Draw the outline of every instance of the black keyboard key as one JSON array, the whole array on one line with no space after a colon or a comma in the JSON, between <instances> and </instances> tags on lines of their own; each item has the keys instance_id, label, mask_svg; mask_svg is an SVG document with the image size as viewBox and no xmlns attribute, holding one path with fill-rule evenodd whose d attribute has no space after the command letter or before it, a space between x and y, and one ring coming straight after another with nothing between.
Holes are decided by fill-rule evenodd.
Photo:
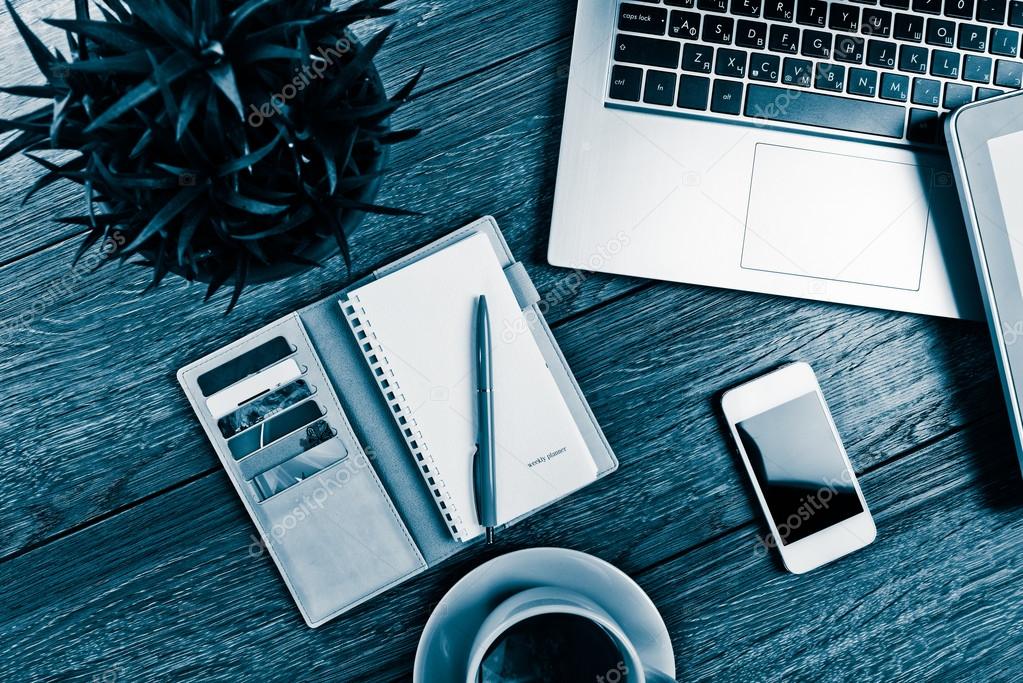
<instances>
[{"instance_id":1,"label":"black keyboard key","mask_svg":"<svg viewBox=\"0 0 1023 683\"><path fill-rule=\"evenodd\" d=\"M988 28L973 24L960 24L959 31L958 45L959 49L981 52L987 51L987 40Z\"/></svg>"},{"instance_id":2,"label":"black keyboard key","mask_svg":"<svg viewBox=\"0 0 1023 683\"><path fill-rule=\"evenodd\" d=\"M861 32L866 35L881 38L890 38L893 19L893 13L883 10L871 8L865 8L863 11L861 25Z\"/></svg>"},{"instance_id":3,"label":"black keyboard key","mask_svg":"<svg viewBox=\"0 0 1023 683\"><path fill-rule=\"evenodd\" d=\"M688 43L683 48L681 70L702 73L711 73L714 50L712 47L699 44Z\"/></svg>"},{"instance_id":4,"label":"black keyboard key","mask_svg":"<svg viewBox=\"0 0 1023 683\"><path fill-rule=\"evenodd\" d=\"M941 96L941 82L922 78L915 78L913 84L913 88L911 100L914 104L936 107L939 107Z\"/></svg>"},{"instance_id":5,"label":"black keyboard key","mask_svg":"<svg viewBox=\"0 0 1023 683\"><path fill-rule=\"evenodd\" d=\"M825 26L828 4L827 0L798 0L796 18L798 23L812 26L823 27Z\"/></svg>"},{"instance_id":6,"label":"black keyboard key","mask_svg":"<svg viewBox=\"0 0 1023 683\"><path fill-rule=\"evenodd\" d=\"M971 102L973 99L973 87L957 83L946 83L943 101L943 107L952 110Z\"/></svg>"},{"instance_id":7,"label":"black keyboard key","mask_svg":"<svg viewBox=\"0 0 1023 683\"><path fill-rule=\"evenodd\" d=\"M754 80L773 83L778 81L780 75L781 63L781 59L779 56L765 53L755 53L750 56L749 71L749 79Z\"/></svg>"},{"instance_id":8,"label":"black keyboard key","mask_svg":"<svg viewBox=\"0 0 1023 683\"><path fill-rule=\"evenodd\" d=\"M821 90L825 90L837 92L843 92L845 81L845 67L840 65L825 63L819 63L816 65L815 78L815 88Z\"/></svg>"},{"instance_id":9,"label":"black keyboard key","mask_svg":"<svg viewBox=\"0 0 1023 683\"><path fill-rule=\"evenodd\" d=\"M911 45L902 45L900 49L899 62L899 70L912 73L926 73L929 53L928 49L923 47Z\"/></svg>"},{"instance_id":10,"label":"black keyboard key","mask_svg":"<svg viewBox=\"0 0 1023 683\"><path fill-rule=\"evenodd\" d=\"M732 115L737 115L741 112L743 84L742 82L719 79L714 79L711 103L711 111L718 113L722 113Z\"/></svg>"},{"instance_id":11,"label":"black keyboard key","mask_svg":"<svg viewBox=\"0 0 1023 683\"><path fill-rule=\"evenodd\" d=\"M639 68L614 65L611 73L609 97L614 99L639 102L642 87L643 71Z\"/></svg>"},{"instance_id":12,"label":"black keyboard key","mask_svg":"<svg viewBox=\"0 0 1023 683\"><path fill-rule=\"evenodd\" d=\"M893 37L898 40L915 42L919 42L923 39L924 23L924 18L907 14L896 14L894 22Z\"/></svg>"},{"instance_id":13,"label":"black keyboard key","mask_svg":"<svg viewBox=\"0 0 1023 683\"><path fill-rule=\"evenodd\" d=\"M617 34L616 38L614 56L614 61L669 68L676 68L678 65L680 46L678 42L632 35Z\"/></svg>"},{"instance_id":14,"label":"black keyboard key","mask_svg":"<svg viewBox=\"0 0 1023 683\"><path fill-rule=\"evenodd\" d=\"M727 17L721 17L708 15L704 17L704 23L702 37L705 42L720 44L731 44L733 38L734 28L734 19Z\"/></svg>"},{"instance_id":15,"label":"black keyboard key","mask_svg":"<svg viewBox=\"0 0 1023 683\"><path fill-rule=\"evenodd\" d=\"M867 64L874 67L891 69L895 67L897 49L897 45L894 43L876 40L870 40L868 43L867 56Z\"/></svg>"},{"instance_id":16,"label":"black keyboard key","mask_svg":"<svg viewBox=\"0 0 1023 683\"><path fill-rule=\"evenodd\" d=\"M991 53L1002 56L1015 57L1018 55L1020 39L1020 33L1007 29L1001 29L997 28L992 30L990 42L990 49Z\"/></svg>"},{"instance_id":17,"label":"black keyboard key","mask_svg":"<svg viewBox=\"0 0 1023 683\"><path fill-rule=\"evenodd\" d=\"M903 137L905 129L905 115L903 106L810 92L800 93L798 97L790 96L784 88L749 84L744 113L750 117L822 127L836 130L875 135L899 139ZM777 106L778 101L786 101L786 107Z\"/></svg>"},{"instance_id":18,"label":"black keyboard key","mask_svg":"<svg viewBox=\"0 0 1023 683\"><path fill-rule=\"evenodd\" d=\"M803 31L803 33L801 53L805 56L815 57L823 59L829 59L831 54L832 38L832 34L808 29Z\"/></svg>"},{"instance_id":19,"label":"black keyboard key","mask_svg":"<svg viewBox=\"0 0 1023 683\"><path fill-rule=\"evenodd\" d=\"M680 7L687 8L691 9L696 7L695 0L664 0L664 4L675 7Z\"/></svg>"},{"instance_id":20,"label":"black keyboard key","mask_svg":"<svg viewBox=\"0 0 1023 683\"><path fill-rule=\"evenodd\" d=\"M693 40L698 39L701 22L701 15L696 12L674 10L671 12L670 21L668 27L668 36L673 38L687 40Z\"/></svg>"},{"instance_id":21,"label":"black keyboard key","mask_svg":"<svg viewBox=\"0 0 1023 683\"><path fill-rule=\"evenodd\" d=\"M949 48L954 47L955 39L956 26L954 22L933 18L927 20L926 39L927 44L936 46Z\"/></svg>"},{"instance_id":22,"label":"black keyboard key","mask_svg":"<svg viewBox=\"0 0 1023 683\"><path fill-rule=\"evenodd\" d=\"M1023 0L1011 0L1009 8L1009 14L1008 21L1009 25L1014 27L1023 28Z\"/></svg>"},{"instance_id":23,"label":"black keyboard key","mask_svg":"<svg viewBox=\"0 0 1023 683\"><path fill-rule=\"evenodd\" d=\"M731 15L750 17L760 17L761 9L762 0L731 0Z\"/></svg>"},{"instance_id":24,"label":"black keyboard key","mask_svg":"<svg viewBox=\"0 0 1023 683\"><path fill-rule=\"evenodd\" d=\"M1007 7L1007 0L978 0L978 4L976 14L977 21L988 23L1001 24L1005 23Z\"/></svg>"},{"instance_id":25,"label":"black keyboard key","mask_svg":"<svg viewBox=\"0 0 1023 683\"><path fill-rule=\"evenodd\" d=\"M637 5L629 3L622 3L619 8L618 21L618 26L620 30L644 33L661 36L665 34L667 18L667 10L660 8Z\"/></svg>"},{"instance_id":26,"label":"black keyboard key","mask_svg":"<svg viewBox=\"0 0 1023 683\"><path fill-rule=\"evenodd\" d=\"M726 13L728 9L727 4L727 0L697 0L697 7L702 10L722 13Z\"/></svg>"},{"instance_id":27,"label":"black keyboard key","mask_svg":"<svg viewBox=\"0 0 1023 683\"><path fill-rule=\"evenodd\" d=\"M877 92L878 72L867 69L857 68L853 68L849 70L847 92L851 94L872 97L876 96Z\"/></svg>"},{"instance_id":28,"label":"black keyboard key","mask_svg":"<svg viewBox=\"0 0 1023 683\"><path fill-rule=\"evenodd\" d=\"M738 20L736 28L735 43L737 46L761 50L766 48L767 42L768 25L763 22L744 20Z\"/></svg>"},{"instance_id":29,"label":"black keyboard key","mask_svg":"<svg viewBox=\"0 0 1023 683\"><path fill-rule=\"evenodd\" d=\"M960 68L960 56L958 53L939 50L933 50L931 57L930 75L954 79L959 78Z\"/></svg>"},{"instance_id":30,"label":"black keyboard key","mask_svg":"<svg viewBox=\"0 0 1023 683\"><path fill-rule=\"evenodd\" d=\"M671 106L674 102L676 74L672 72L667 72L650 69L646 74L643 102L658 105Z\"/></svg>"},{"instance_id":31,"label":"black keyboard key","mask_svg":"<svg viewBox=\"0 0 1023 683\"><path fill-rule=\"evenodd\" d=\"M860 11L858 7L835 2L831 4L829 9L828 26L834 30L856 33L859 29L859 21Z\"/></svg>"},{"instance_id":32,"label":"black keyboard key","mask_svg":"<svg viewBox=\"0 0 1023 683\"><path fill-rule=\"evenodd\" d=\"M881 0L880 3L881 6L890 8L902 10L906 10L910 9L910 0Z\"/></svg>"},{"instance_id":33,"label":"black keyboard key","mask_svg":"<svg viewBox=\"0 0 1023 683\"><path fill-rule=\"evenodd\" d=\"M1005 60L997 60L995 72L995 85L1016 89L1023 87L1023 63Z\"/></svg>"},{"instance_id":34,"label":"black keyboard key","mask_svg":"<svg viewBox=\"0 0 1023 683\"><path fill-rule=\"evenodd\" d=\"M764 18L776 21L787 22L792 22L794 17L795 7L795 0L767 0L764 9Z\"/></svg>"},{"instance_id":35,"label":"black keyboard key","mask_svg":"<svg viewBox=\"0 0 1023 683\"><path fill-rule=\"evenodd\" d=\"M715 74L722 76L727 76L737 78L744 78L746 71L747 52L726 48L722 48L717 51L717 55L715 67Z\"/></svg>"},{"instance_id":36,"label":"black keyboard key","mask_svg":"<svg viewBox=\"0 0 1023 683\"><path fill-rule=\"evenodd\" d=\"M944 5L944 15L950 17L964 19L973 19L974 14L975 0L945 0Z\"/></svg>"},{"instance_id":37,"label":"black keyboard key","mask_svg":"<svg viewBox=\"0 0 1023 683\"><path fill-rule=\"evenodd\" d=\"M978 101L995 97L1004 94L1004 91L997 89L980 87L977 89L976 98Z\"/></svg>"},{"instance_id":38,"label":"black keyboard key","mask_svg":"<svg viewBox=\"0 0 1023 683\"><path fill-rule=\"evenodd\" d=\"M677 106L681 108L704 111L708 108L710 85L711 80L707 77L687 75L682 75L679 80Z\"/></svg>"},{"instance_id":39,"label":"black keyboard key","mask_svg":"<svg viewBox=\"0 0 1023 683\"><path fill-rule=\"evenodd\" d=\"M941 0L912 0L912 8L914 12L922 13L937 14L941 14Z\"/></svg>"},{"instance_id":40,"label":"black keyboard key","mask_svg":"<svg viewBox=\"0 0 1023 683\"><path fill-rule=\"evenodd\" d=\"M902 102L907 101L909 94L909 77L891 73L884 73L881 75L880 98Z\"/></svg>"},{"instance_id":41,"label":"black keyboard key","mask_svg":"<svg viewBox=\"0 0 1023 683\"><path fill-rule=\"evenodd\" d=\"M769 49L776 52L781 52L795 54L798 49L798 43L800 30L798 28L778 25L770 25Z\"/></svg>"},{"instance_id":42,"label":"black keyboard key","mask_svg":"<svg viewBox=\"0 0 1023 683\"><path fill-rule=\"evenodd\" d=\"M928 110L923 110L914 108L910 110L909 121L907 132L907 139L912 142L916 142L926 144L933 144L938 142L938 136L940 129L938 114L936 111Z\"/></svg>"},{"instance_id":43,"label":"black keyboard key","mask_svg":"<svg viewBox=\"0 0 1023 683\"><path fill-rule=\"evenodd\" d=\"M792 86L803 87L810 87L812 79L812 72L813 66L810 61L793 58L785 58L782 74L782 83Z\"/></svg>"},{"instance_id":44,"label":"black keyboard key","mask_svg":"<svg viewBox=\"0 0 1023 683\"><path fill-rule=\"evenodd\" d=\"M836 39L833 54L833 58L838 61L856 64L861 64L864 58L865 42L863 38L843 35L838 35Z\"/></svg>"},{"instance_id":45,"label":"black keyboard key","mask_svg":"<svg viewBox=\"0 0 1023 683\"><path fill-rule=\"evenodd\" d=\"M990 83L993 67L993 63L991 58L983 56L969 54L965 56L962 71L962 78L967 81L986 84Z\"/></svg>"}]
</instances>

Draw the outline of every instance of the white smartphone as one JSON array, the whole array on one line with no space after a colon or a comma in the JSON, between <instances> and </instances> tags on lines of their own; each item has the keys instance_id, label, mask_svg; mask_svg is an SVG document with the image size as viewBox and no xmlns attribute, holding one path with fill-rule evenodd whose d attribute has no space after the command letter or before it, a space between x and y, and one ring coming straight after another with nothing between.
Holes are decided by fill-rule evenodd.
<instances>
[{"instance_id":1,"label":"white smartphone","mask_svg":"<svg viewBox=\"0 0 1023 683\"><path fill-rule=\"evenodd\" d=\"M770 528L774 547L778 548L785 567L793 573L804 573L869 544L876 538L876 528L813 371L808 364L800 362L788 365L726 392L721 399L723 412Z\"/></svg>"}]
</instances>

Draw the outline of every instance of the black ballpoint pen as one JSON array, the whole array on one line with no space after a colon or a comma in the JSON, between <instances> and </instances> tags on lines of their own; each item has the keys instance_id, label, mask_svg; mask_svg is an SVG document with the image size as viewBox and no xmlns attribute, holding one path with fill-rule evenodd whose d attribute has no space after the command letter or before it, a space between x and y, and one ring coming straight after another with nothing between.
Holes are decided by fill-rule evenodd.
<instances>
[{"instance_id":1,"label":"black ballpoint pen","mask_svg":"<svg viewBox=\"0 0 1023 683\"><path fill-rule=\"evenodd\" d=\"M487 544L494 543L494 528L497 524L496 499L496 452L494 436L494 411L492 387L493 380L491 335L488 309L485 295L481 295L477 300L475 339L475 363L477 386L477 417L478 421L477 446L473 465L477 516L479 524L486 529Z\"/></svg>"}]
</instances>

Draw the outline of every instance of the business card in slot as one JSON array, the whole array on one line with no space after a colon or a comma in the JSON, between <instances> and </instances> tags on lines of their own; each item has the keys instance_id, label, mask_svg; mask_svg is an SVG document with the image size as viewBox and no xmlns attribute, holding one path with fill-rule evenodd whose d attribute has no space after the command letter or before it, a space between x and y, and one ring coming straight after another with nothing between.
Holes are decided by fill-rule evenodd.
<instances>
[{"instance_id":1,"label":"business card in slot","mask_svg":"<svg viewBox=\"0 0 1023 683\"><path fill-rule=\"evenodd\" d=\"M204 397L210 396L249 376L273 365L295 352L295 348L282 336L278 336L223 363L199 376L196 381Z\"/></svg>"},{"instance_id":2,"label":"business card in slot","mask_svg":"<svg viewBox=\"0 0 1023 683\"><path fill-rule=\"evenodd\" d=\"M304 368L293 358L289 358L241 381L215 394L207 399L207 406L212 416L218 419L237 410L241 406L298 379L304 373Z\"/></svg>"},{"instance_id":3,"label":"business card in slot","mask_svg":"<svg viewBox=\"0 0 1023 683\"><path fill-rule=\"evenodd\" d=\"M224 438L229 438L265 420L269 419L290 407L297 404L315 393L316 389L304 379L297 379L243 405L239 408L218 419L217 424Z\"/></svg>"},{"instance_id":4,"label":"business card in slot","mask_svg":"<svg viewBox=\"0 0 1023 683\"><path fill-rule=\"evenodd\" d=\"M262 501L293 486L344 459L347 455L347 449L327 423L321 420L306 428L306 437L301 441L305 450L292 458L255 476L252 482Z\"/></svg>"},{"instance_id":5,"label":"business card in slot","mask_svg":"<svg viewBox=\"0 0 1023 683\"><path fill-rule=\"evenodd\" d=\"M237 460L257 451L285 436L321 418L324 413L314 399L309 399L228 439L227 443L232 456Z\"/></svg>"}]
</instances>

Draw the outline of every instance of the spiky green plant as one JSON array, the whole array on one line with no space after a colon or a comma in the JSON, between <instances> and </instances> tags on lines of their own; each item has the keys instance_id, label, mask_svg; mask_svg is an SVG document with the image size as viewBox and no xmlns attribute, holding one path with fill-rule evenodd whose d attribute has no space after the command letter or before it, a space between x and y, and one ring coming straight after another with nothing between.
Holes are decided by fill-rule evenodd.
<instances>
[{"instance_id":1,"label":"spiky green plant","mask_svg":"<svg viewBox=\"0 0 1023 683\"><path fill-rule=\"evenodd\" d=\"M422 71L388 99L372 63L394 24L358 44L349 28L355 21L392 15L391 0L363 0L341 10L331 10L329 0L103 0L92 5L103 17L91 18L89 0L75 0L75 18L46 20L66 32L72 59L46 47L4 0L13 19L47 84L1 87L4 93L52 101L38 109L0 123L0 133L15 133L0 151L0 161L20 151L46 169L25 196L64 178L84 186L88 213L56 219L88 229L75 261L99 241L118 235L120 260L135 256L153 267L152 288L169 272L208 281L207 299L232 277L235 285L228 310L234 307L251 272L279 269L285 264L319 265L308 256L327 240L336 240L347 265L350 261L346 228L361 212L407 214L412 212L370 204L385 146L414 136L417 130L390 130L389 115L408 98ZM75 150L78 154L59 164L31 153L47 149Z\"/></svg>"}]
</instances>

